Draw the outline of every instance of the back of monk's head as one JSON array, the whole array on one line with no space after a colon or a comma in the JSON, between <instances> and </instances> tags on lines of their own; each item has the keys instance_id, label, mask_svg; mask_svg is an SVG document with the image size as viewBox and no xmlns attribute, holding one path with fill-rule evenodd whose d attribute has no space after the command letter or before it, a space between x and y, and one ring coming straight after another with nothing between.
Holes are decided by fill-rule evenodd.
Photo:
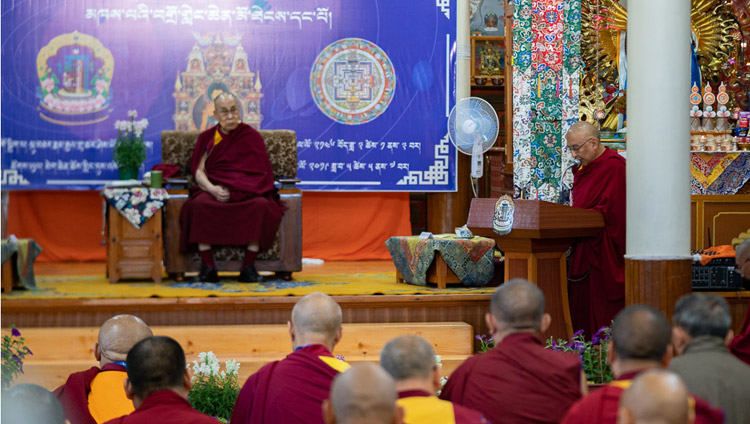
<instances>
[{"instance_id":1,"label":"back of monk's head","mask_svg":"<svg viewBox=\"0 0 750 424\"><path fill-rule=\"evenodd\" d=\"M639 424L687 424L690 420L688 391L680 377L669 371L661 369L654 369L639 374L633 381L632 385L625 391L620 399L620 422Z\"/></svg>"},{"instance_id":2,"label":"back of monk's head","mask_svg":"<svg viewBox=\"0 0 750 424\"><path fill-rule=\"evenodd\" d=\"M62 405L54 394L40 386L33 384L19 384L14 386L2 394L2 398L1 419L2 423L15 424L61 424L65 423L65 417Z\"/></svg>"},{"instance_id":3,"label":"back of monk's head","mask_svg":"<svg viewBox=\"0 0 750 424\"><path fill-rule=\"evenodd\" d=\"M397 408L396 404L397 394L394 380L379 366L373 363L366 362L357 364L335 378L332 384L330 397L333 413L338 424L361 423L393 423L397 415Z\"/></svg>"},{"instance_id":4,"label":"back of monk's head","mask_svg":"<svg viewBox=\"0 0 750 424\"><path fill-rule=\"evenodd\" d=\"M186 361L184 352L179 343L169 337L163 336L152 336L141 341L134 346L127 355L127 373L129 381L135 394L143 399L153 392L159 390L168 390L182 387L186 366Z\"/></svg>"},{"instance_id":5,"label":"back of monk's head","mask_svg":"<svg viewBox=\"0 0 750 424\"><path fill-rule=\"evenodd\" d=\"M644 360L661 361L665 354L671 337L671 328L665 316L659 311L649 306L640 304L630 306L624 309L615 317L611 331L614 350L620 360L639 359Z\"/></svg>"},{"instance_id":6,"label":"back of monk's head","mask_svg":"<svg viewBox=\"0 0 750 424\"><path fill-rule=\"evenodd\" d=\"M708 336L718 337L723 339L729 331L731 326L731 317L728 304L724 298L714 294L702 293L693 293L682 296L676 303L672 319L675 326L684 329L691 337Z\"/></svg>"},{"instance_id":7,"label":"back of monk's head","mask_svg":"<svg viewBox=\"0 0 750 424\"><path fill-rule=\"evenodd\" d=\"M342 312L340 307L332 297L320 292L314 292L305 296L296 303L292 311L292 323L297 334L302 335L312 333L322 335L332 341L341 327L342 319Z\"/></svg>"},{"instance_id":8,"label":"back of monk's head","mask_svg":"<svg viewBox=\"0 0 750 424\"><path fill-rule=\"evenodd\" d=\"M148 337L152 336L152 332L145 322L136 316L130 315L117 315L107 320L100 328L98 338L99 349L102 356L109 361L124 361L130 349L138 342Z\"/></svg>"},{"instance_id":9,"label":"back of monk's head","mask_svg":"<svg viewBox=\"0 0 750 424\"><path fill-rule=\"evenodd\" d=\"M504 283L496 289L492 296L490 306L490 311L497 321L501 322L514 329L539 329L544 314L545 302L545 297L541 290L536 285L525 279L517 278Z\"/></svg>"},{"instance_id":10,"label":"back of monk's head","mask_svg":"<svg viewBox=\"0 0 750 424\"><path fill-rule=\"evenodd\" d=\"M416 335L405 335L394 338L388 341L381 351L380 358L380 365L397 381L401 381L409 379L430 379L436 367L435 353L432 346L427 340L420 336Z\"/></svg>"}]
</instances>

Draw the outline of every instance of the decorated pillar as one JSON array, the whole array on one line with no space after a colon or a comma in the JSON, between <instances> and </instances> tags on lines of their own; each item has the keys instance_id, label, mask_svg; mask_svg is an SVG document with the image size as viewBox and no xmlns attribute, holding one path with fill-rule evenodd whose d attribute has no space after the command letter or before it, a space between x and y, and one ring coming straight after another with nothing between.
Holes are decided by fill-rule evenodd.
<instances>
[{"instance_id":1,"label":"decorated pillar","mask_svg":"<svg viewBox=\"0 0 750 424\"><path fill-rule=\"evenodd\" d=\"M571 124L578 120L579 104L579 89L581 74L580 39L581 27L581 0L513 0L515 8L513 30L513 144L514 194L516 198L537 199L555 202L568 200L563 189L572 182L572 175L563 171L570 167L570 156L562 154L563 138Z\"/></svg>"},{"instance_id":2,"label":"decorated pillar","mask_svg":"<svg viewBox=\"0 0 750 424\"><path fill-rule=\"evenodd\" d=\"M627 122L627 211L626 304L647 303L670 315L677 298L691 290L690 230L690 174L688 94L690 89L690 29L691 3L683 0L662 0L655 2L629 1L627 32L628 73Z\"/></svg>"}]
</instances>

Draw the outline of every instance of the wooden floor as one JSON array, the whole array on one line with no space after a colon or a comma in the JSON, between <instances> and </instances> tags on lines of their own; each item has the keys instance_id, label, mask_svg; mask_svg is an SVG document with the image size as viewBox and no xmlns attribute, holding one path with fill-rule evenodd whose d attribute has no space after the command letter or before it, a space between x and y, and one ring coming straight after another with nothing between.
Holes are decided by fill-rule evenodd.
<instances>
[{"instance_id":1,"label":"wooden floor","mask_svg":"<svg viewBox=\"0 0 750 424\"><path fill-rule=\"evenodd\" d=\"M113 315L125 313L137 315L151 325L194 325L285 324L289 319L292 307L299 298L288 297L220 298L160 298L138 299L66 299L32 300L11 299L2 301L2 326L7 327L13 324L19 327L76 327L97 326ZM489 294L437 295L385 295L335 296L342 308L345 323L379 323L463 321L473 326L475 334L487 334L484 315L489 309ZM294 275L303 279L305 274L393 273L395 282L395 269L391 261L361 261L353 262L338 261L315 265L305 265L300 273ZM39 276L70 275L101 275L105 270L105 264L101 262L88 263L35 263L35 274Z\"/></svg>"}]
</instances>

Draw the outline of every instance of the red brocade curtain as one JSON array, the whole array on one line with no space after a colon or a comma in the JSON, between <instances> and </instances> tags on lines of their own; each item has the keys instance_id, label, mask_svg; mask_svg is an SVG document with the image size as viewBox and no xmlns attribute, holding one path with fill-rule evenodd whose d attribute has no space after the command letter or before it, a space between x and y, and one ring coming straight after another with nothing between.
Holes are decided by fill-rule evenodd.
<instances>
[{"instance_id":1,"label":"red brocade curtain","mask_svg":"<svg viewBox=\"0 0 750 424\"><path fill-rule=\"evenodd\" d=\"M389 237L412 235L409 219L409 193L374 193L304 192L303 197L303 256L328 260L368 260L391 259L384 243ZM14 234L20 238L33 238L44 250L37 260L42 262L93 261L106 261L106 253L102 231L102 209L103 199L98 191L11 191L9 195L7 234Z\"/></svg>"}]
</instances>

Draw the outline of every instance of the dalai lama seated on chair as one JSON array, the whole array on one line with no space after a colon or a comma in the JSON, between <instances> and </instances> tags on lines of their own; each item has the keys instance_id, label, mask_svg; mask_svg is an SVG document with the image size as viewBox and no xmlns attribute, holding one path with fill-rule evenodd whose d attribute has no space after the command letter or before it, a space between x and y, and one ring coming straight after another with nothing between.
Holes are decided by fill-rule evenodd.
<instances>
[{"instance_id":1,"label":"dalai lama seated on chair","mask_svg":"<svg viewBox=\"0 0 750 424\"><path fill-rule=\"evenodd\" d=\"M254 265L258 250L270 247L278 230L285 208L274 185L274 176L263 138L256 130L240 121L239 103L235 95L223 92L214 99L215 111L219 124L200 134L190 162L190 170L198 185L191 188L190 197L183 207L180 216L180 250L184 253L198 249L201 259L200 273L192 282L220 282L210 245L242 245L247 247L238 280L242 282L258 282L262 280Z\"/></svg>"}]
</instances>

